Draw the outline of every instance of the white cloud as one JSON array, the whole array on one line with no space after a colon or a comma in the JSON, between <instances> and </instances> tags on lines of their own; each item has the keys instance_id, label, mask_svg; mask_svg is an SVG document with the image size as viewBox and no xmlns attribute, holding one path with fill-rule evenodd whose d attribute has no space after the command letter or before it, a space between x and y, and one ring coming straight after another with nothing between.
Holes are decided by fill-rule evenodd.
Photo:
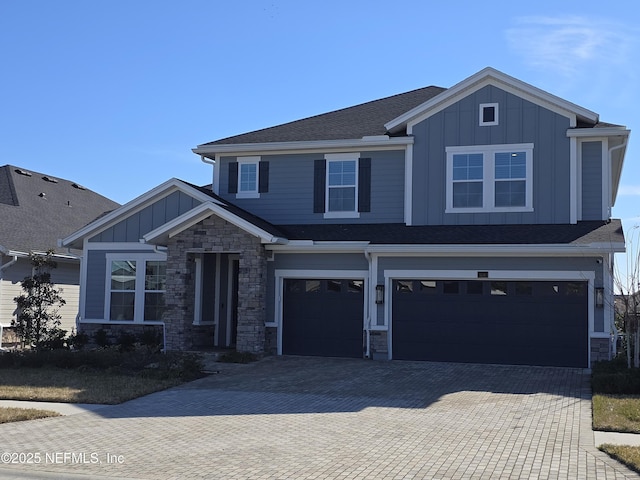
<instances>
[{"instance_id":1,"label":"white cloud","mask_svg":"<svg viewBox=\"0 0 640 480\"><path fill-rule=\"evenodd\" d=\"M640 185L620 185L618 192L619 195L632 196L640 196Z\"/></svg>"},{"instance_id":2,"label":"white cloud","mask_svg":"<svg viewBox=\"0 0 640 480\"><path fill-rule=\"evenodd\" d=\"M618 65L626 62L636 35L628 30L625 25L604 20L578 16L564 16L558 17L540 16L516 18L516 25L506 31L507 42L512 50L523 56L525 62L536 68L552 70L566 76L573 75L586 65L592 64L600 67Z\"/></svg>"}]
</instances>

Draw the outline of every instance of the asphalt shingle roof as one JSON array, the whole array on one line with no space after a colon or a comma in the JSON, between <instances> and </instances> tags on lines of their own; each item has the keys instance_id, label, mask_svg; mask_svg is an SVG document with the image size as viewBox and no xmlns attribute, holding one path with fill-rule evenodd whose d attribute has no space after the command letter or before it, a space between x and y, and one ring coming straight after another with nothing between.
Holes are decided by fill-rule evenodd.
<instances>
[{"instance_id":1,"label":"asphalt shingle roof","mask_svg":"<svg viewBox=\"0 0 640 480\"><path fill-rule=\"evenodd\" d=\"M388 133L383 125L391 120L438 95L447 89L440 87L431 86L422 88L338 110L299 120L239 135L224 138L204 145L234 144L280 142L353 139L357 139L367 136L384 135Z\"/></svg>"},{"instance_id":2,"label":"asphalt shingle roof","mask_svg":"<svg viewBox=\"0 0 640 480\"><path fill-rule=\"evenodd\" d=\"M65 237L94 220L106 212L117 208L119 204L71 181L36 172L32 172L10 165L0 166L0 219L2 226L0 230L0 247L6 250L27 253L34 251L45 251L52 248L59 253L66 253L66 249L57 248L57 240Z\"/></svg>"},{"instance_id":3,"label":"asphalt shingle roof","mask_svg":"<svg viewBox=\"0 0 640 480\"><path fill-rule=\"evenodd\" d=\"M324 224L302 225L284 225L278 226L286 238L293 240L335 241L368 241L373 244L394 244L461 245L476 244L487 245L562 244L585 245L596 243L624 243L624 237L620 220L609 221L582 221L575 224L484 225L448 225L426 226L407 226L403 224Z\"/></svg>"}]
</instances>

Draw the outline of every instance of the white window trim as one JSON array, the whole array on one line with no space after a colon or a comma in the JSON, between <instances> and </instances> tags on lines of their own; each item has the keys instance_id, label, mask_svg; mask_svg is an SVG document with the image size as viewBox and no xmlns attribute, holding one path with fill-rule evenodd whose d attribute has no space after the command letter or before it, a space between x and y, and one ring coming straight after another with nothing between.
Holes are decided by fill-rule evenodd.
<instances>
[{"instance_id":1,"label":"white window trim","mask_svg":"<svg viewBox=\"0 0 640 480\"><path fill-rule=\"evenodd\" d=\"M260 156L251 156L249 157L240 157L237 159L238 165L238 182L237 189L236 198L260 198L259 189L260 173L259 168ZM254 190L241 191L241 179L242 175L241 173L243 165L250 165L255 163L256 171L256 182Z\"/></svg>"},{"instance_id":2,"label":"white window trim","mask_svg":"<svg viewBox=\"0 0 640 480\"><path fill-rule=\"evenodd\" d=\"M157 324L159 319L152 321L144 321L145 268L140 268L141 262L154 261L166 261L167 257L164 253L108 253L106 256L105 288L105 301L104 318L106 322L116 322L120 324ZM111 320L110 316L111 288L111 263L114 261L136 261L136 281L134 311L134 319L131 321L119 321Z\"/></svg>"},{"instance_id":3,"label":"white window trim","mask_svg":"<svg viewBox=\"0 0 640 480\"><path fill-rule=\"evenodd\" d=\"M358 187L359 177L358 179L360 154L359 152L354 152L352 153L325 154L326 165L325 180L325 209L324 218L330 219L333 218L360 218L358 199ZM352 211L329 211L329 192L330 188L329 183L329 163L338 161L355 161L355 209Z\"/></svg>"},{"instance_id":4,"label":"white window trim","mask_svg":"<svg viewBox=\"0 0 640 480\"><path fill-rule=\"evenodd\" d=\"M517 212L533 212L533 143L524 143L522 144L486 145L464 146L452 146L446 147L446 202L445 213L494 213ZM513 207L495 207L495 154L514 151L524 151L526 155L526 182L525 205ZM453 207L453 155L462 153L483 153L483 207Z\"/></svg>"},{"instance_id":5,"label":"white window trim","mask_svg":"<svg viewBox=\"0 0 640 480\"><path fill-rule=\"evenodd\" d=\"M479 126L493 126L499 124L499 103L484 103L479 105ZM488 122L483 121L483 113L485 108L494 106L494 111L495 115L494 117L494 121Z\"/></svg>"},{"instance_id":6,"label":"white window trim","mask_svg":"<svg viewBox=\"0 0 640 480\"><path fill-rule=\"evenodd\" d=\"M277 354L282 356L283 309L284 283L284 279L352 279L363 280L364 299L363 302L363 329L366 329L369 312L369 270L315 270L277 269L274 271L275 283L275 299L274 322L265 322L266 327L277 327Z\"/></svg>"}]
</instances>

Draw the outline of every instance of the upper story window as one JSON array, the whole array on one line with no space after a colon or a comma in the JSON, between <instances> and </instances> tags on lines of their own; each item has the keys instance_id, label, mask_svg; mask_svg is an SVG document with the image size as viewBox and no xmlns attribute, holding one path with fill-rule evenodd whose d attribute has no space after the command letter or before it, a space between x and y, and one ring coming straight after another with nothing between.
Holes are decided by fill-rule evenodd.
<instances>
[{"instance_id":1,"label":"upper story window","mask_svg":"<svg viewBox=\"0 0 640 480\"><path fill-rule=\"evenodd\" d=\"M498 145L447 147L447 168L446 213L533 211L533 144L517 144L515 145Z\"/></svg>"},{"instance_id":2,"label":"upper story window","mask_svg":"<svg viewBox=\"0 0 640 480\"><path fill-rule=\"evenodd\" d=\"M499 116L498 103L485 103L479 105L479 126L490 126L499 124Z\"/></svg>"},{"instance_id":3,"label":"upper story window","mask_svg":"<svg viewBox=\"0 0 640 480\"><path fill-rule=\"evenodd\" d=\"M235 161L228 162L228 194L236 194L236 198L259 198L261 193L265 193L269 191L269 161L261 160L261 156L250 156L246 157L240 157Z\"/></svg>"},{"instance_id":4,"label":"upper story window","mask_svg":"<svg viewBox=\"0 0 640 480\"><path fill-rule=\"evenodd\" d=\"M357 171L356 166L357 160L329 160L327 171L327 212L356 212L356 183Z\"/></svg>"},{"instance_id":5,"label":"upper story window","mask_svg":"<svg viewBox=\"0 0 640 480\"><path fill-rule=\"evenodd\" d=\"M246 157L244 158L238 159L238 184L237 193L238 197L258 197L258 168L260 157Z\"/></svg>"}]
</instances>

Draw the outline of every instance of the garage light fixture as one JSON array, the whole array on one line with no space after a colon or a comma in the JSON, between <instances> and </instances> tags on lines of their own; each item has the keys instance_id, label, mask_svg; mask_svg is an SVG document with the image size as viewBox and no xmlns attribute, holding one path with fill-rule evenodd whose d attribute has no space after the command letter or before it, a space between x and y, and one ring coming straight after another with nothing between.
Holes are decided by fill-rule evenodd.
<instances>
[{"instance_id":1,"label":"garage light fixture","mask_svg":"<svg viewBox=\"0 0 640 480\"><path fill-rule=\"evenodd\" d=\"M378 304L383 304L384 302L384 289L385 291L384 285L376 285L376 290L375 303Z\"/></svg>"},{"instance_id":2,"label":"garage light fixture","mask_svg":"<svg viewBox=\"0 0 640 480\"><path fill-rule=\"evenodd\" d=\"M600 287L596 287L595 290L595 303L596 307L600 308L604 307L604 288Z\"/></svg>"}]
</instances>

